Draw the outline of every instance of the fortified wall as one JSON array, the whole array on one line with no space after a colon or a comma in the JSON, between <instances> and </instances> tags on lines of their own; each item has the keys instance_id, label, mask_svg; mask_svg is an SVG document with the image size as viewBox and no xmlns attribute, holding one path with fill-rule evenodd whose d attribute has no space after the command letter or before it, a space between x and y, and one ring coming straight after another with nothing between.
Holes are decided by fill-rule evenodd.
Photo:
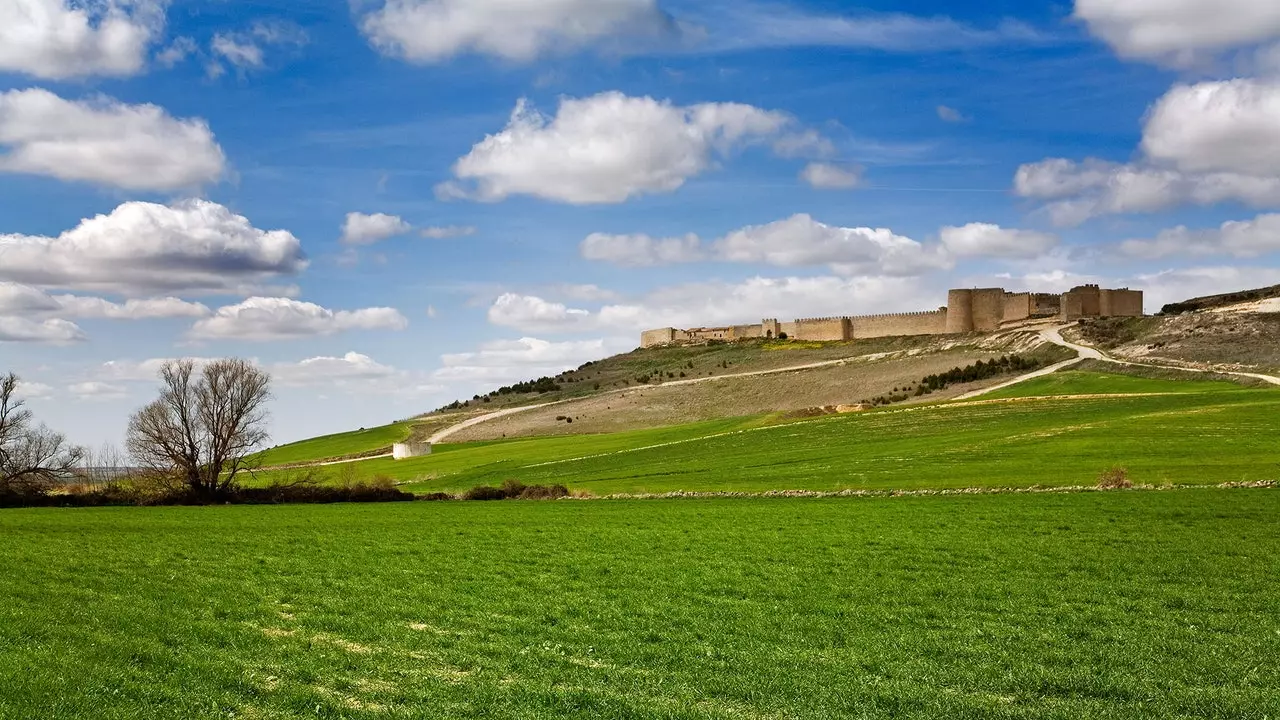
<instances>
[{"instance_id":1,"label":"fortified wall","mask_svg":"<svg viewBox=\"0 0 1280 720\"><path fill-rule=\"evenodd\" d=\"M798 319L788 322L768 317L758 324L685 329L665 328L644 331L641 336L641 347L677 344L691 344L715 340L726 341L749 338L785 338L794 340L827 341L899 336L992 332L1046 320L1074 321L1084 317L1143 316L1143 292L1135 289L1101 289L1096 285L1082 285L1062 294L1025 292L1012 293L1001 288L955 289L949 290L947 305L934 311L860 316L840 316Z\"/></svg>"}]
</instances>

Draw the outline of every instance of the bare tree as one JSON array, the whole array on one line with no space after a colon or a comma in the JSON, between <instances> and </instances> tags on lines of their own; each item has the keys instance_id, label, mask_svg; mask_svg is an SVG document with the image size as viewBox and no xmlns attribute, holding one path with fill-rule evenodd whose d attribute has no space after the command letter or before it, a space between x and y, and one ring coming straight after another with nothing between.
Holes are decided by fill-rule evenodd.
<instances>
[{"instance_id":1,"label":"bare tree","mask_svg":"<svg viewBox=\"0 0 1280 720\"><path fill-rule=\"evenodd\" d=\"M174 478L195 493L206 495L222 495L235 486L238 474L250 469L250 457L268 440L266 403L271 397L269 375L243 359L224 359L207 364L198 374L193 360L167 362L160 372L162 387L160 397L133 415L128 428L127 447L136 461L150 470Z\"/></svg>"},{"instance_id":2,"label":"bare tree","mask_svg":"<svg viewBox=\"0 0 1280 720\"><path fill-rule=\"evenodd\" d=\"M32 414L23 401L17 397L19 378L11 373L0 377L0 493L40 492L52 485L71 478L84 453L83 449L68 443L63 435L55 432L42 425L35 425Z\"/></svg>"}]
</instances>

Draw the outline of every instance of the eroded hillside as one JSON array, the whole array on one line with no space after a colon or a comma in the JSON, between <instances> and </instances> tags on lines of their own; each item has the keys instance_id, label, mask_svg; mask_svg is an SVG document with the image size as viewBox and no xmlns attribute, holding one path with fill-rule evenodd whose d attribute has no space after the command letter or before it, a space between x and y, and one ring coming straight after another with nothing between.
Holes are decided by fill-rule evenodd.
<instances>
[{"instance_id":1,"label":"eroded hillside","mask_svg":"<svg viewBox=\"0 0 1280 720\"><path fill-rule=\"evenodd\" d=\"M1117 318L1083 321L1078 328L1067 330L1067 335L1101 347L1117 358L1207 369L1268 372L1280 371L1280 301L1271 300L1174 315L1143 318Z\"/></svg>"}]
</instances>

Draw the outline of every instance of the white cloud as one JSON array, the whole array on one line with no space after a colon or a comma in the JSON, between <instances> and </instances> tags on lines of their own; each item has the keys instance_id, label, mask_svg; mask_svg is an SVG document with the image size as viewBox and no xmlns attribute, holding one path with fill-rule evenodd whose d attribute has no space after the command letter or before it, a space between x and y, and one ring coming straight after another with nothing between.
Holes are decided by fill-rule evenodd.
<instances>
[{"instance_id":1,"label":"white cloud","mask_svg":"<svg viewBox=\"0 0 1280 720\"><path fill-rule=\"evenodd\" d=\"M967 118L957 109L944 105L937 105L936 112L939 118L945 122L954 123L964 122Z\"/></svg>"},{"instance_id":2,"label":"white cloud","mask_svg":"<svg viewBox=\"0 0 1280 720\"><path fill-rule=\"evenodd\" d=\"M104 401L121 399L127 396L128 392L127 388L121 386L99 381L87 381L68 386L67 391L77 399L87 401Z\"/></svg>"},{"instance_id":3,"label":"white cloud","mask_svg":"<svg viewBox=\"0 0 1280 720\"><path fill-rule=\"evenodd\" d=\"M911 275L950 267L950 259L938 250L884 228L831 226L817 221L807 214L797 214L787 219L763 225L746 227L730 233L713 244L712 249L715 258L731 262L758 263L787 267L825 264L843 275L865 274Z\"/></svg>"},{"instance_id":4,"label":"white cloud","mask_svg":"<svg viewBox=\"0 0 1280 720\"><path fill-rule=\"evenodd\" d=\"M378 9L364 16L359 27L375 47L385 54L420 63L440 62L463 53L485 54L512 61L529 62L542 55L557 54L603 44L619 47L621 43L658 39L674 31L672 20L658 8L657 0L388 0Z\"/></svg>"},{"instance_id":5,"label":"white cloud","mask_svg":"<svg viewBox=\"0 0 1280 720\"><path fill-rule=\"evenodd\" d=\"M1203 296L1280 284L1280 268L1223 266L1219 267L1203 267L1183 268L1138 275L1131 279L1128 286L1144 289L1144 299L1148 312L1153 312L1166 304Z\"/></svg>"},{"instance_id":6,"label":"white cloud","mask_svg":"<svg viewBox=\"0 0 1280 720\"><path fill-rule=\"evenodd\" d=\"M588 361L600 359L620 350L634 348L634 342L599 339L561 342L553 342L525 336L518 340L487 342L477 351L442 355L442 367L432 373L433 380L442 383L465 383L492 387L552 375L575 368Z\"/></svg>"},{"instance_id":7,"label":"white cloud","mask_svg":"<svg viewBox=\"0 0 1280 720\"><path fill-rule=\"evenodd\" d=\"M287 21L257 21L246 31L216 33L210 43L210 52L214 59L207 66L207 70L212 77L219 77L224 73L223 62L235 67L240 73L265 67L266 47L285 45L301 46L310 41L307 34L301 27Z\"/></svg>"},{"instance_id":8,"label":"white cloud","mask_svg":"<svg viewBox=\"0 0 1280 720\"><path fill-rule=\"evenodd\" d=\"M433 226L424 228L420 231L420 235L425 238L434 239L445 239L449 238L471 236L477 232L477 228L473 226Z\"/></svg>"},{"instance_id":9,"label":"white cloud","mask_svg":"<svg viewBox=\"0 0 1280 720\"><path fill-rule=\"evenodd\" d=\"M1243 79L1174 86L1148 112L1143 134L1142 149L1153 162L1165 164L1187 173L1209 173L1222 172L1272 177L1280 175L1280 83Z\"/></svg>"},{"instance_id":10,"label":"white cloud","mask_svg":"<svg viewBox=\"0 0 1280 720\"><path fill-rule=\"evenodd\" d=\"M572 204L619 203L639 195L670 192L712 167L714 161L751 142L772 138L794 121L788 115L737 103L709 103L683 107L648 97L629 97L619 92L608 92L584 99L563 98L556 116L549 119L530 107L526 100L519 101L506 128L475 145L452 169L459 182L446 183L437 188L439 195L497 202L517 193Z\"/></svg>"},{"instance_id":11,"label":"white cloud","mask_svg":"<svg viewBox=\"0 0 1280 720\"><path fill-rule=\"evenodd\" d=\"M848 277L820 277L751 278L740 283L702 282L662 288L632 302L608 304L595 311L571 309L535 296L518 296L490 309L490 321L495 324L529 330L523 323L532 323L540 333L573 333L591 331L628 334L644 329L665 326L686 327L757 322L764 317L793 318L932 309L934 302L918 299L936 296L939 304L945 301L945 293L917 278L885 277ZM542 309L542 313L520 312L526 309Z\"/></svg>"},{"instance_id":12,"label":"white cloud","mask_svg":"<svg viewBox=\"0 0 1280 720\"><path fill-rule=\"evenodd\" d=\"M211 314L211 310L201 303L185 301L174 297L139 299L129 299L122 303L111 302L102 298L65 295L61 295L54 298L61 305L61 313L69 317L93 319L122 319L126 320L172 318L201 318Z\"/></svg>"},{"instance_id":13,"label":"white cloud","mask_svg":"<svg viewBox=\"0 0 1280 720\"><path fill-rule=\"evenodd\" d=\"M707 260L743 263L759 263L784 267L826 265L843 275L867 274L910 275L951 267L951 258L938 246L928 246L884 228L831 226L817 221L807 214L798 214L789 218L762 225L744 227L706 245L693 233L681 238L656 239L644 234L624 235L592 234L583 241L579 250L584 258L629 266L650 266Z\"/></svg>"},{"instance_id":14,"label":"white cloud","mask_svg":"<svg viewBox=\"0 0 1280 720\"><path fill-rule=\"evenodd\" d=\"M176 119L156 105L128 105L107 97L78 101L66 100L42 88L0 92L0 171L51 176L65 181L82 181L132 190L173 191L192 188L220 179L225 169L225 156L205 121L197 119Z\"/></svg>"},{"instance_id":15,"label":"white cloud","mask_svg":"<svg viewBox=\"0 0 1280 720\"><path fill-rule=\"evenodd\" d=\"M16 396L20 398L27 399L47 398L54 394L54 388L48 385L36 382L19 382L15 391Z\"/></svg>"},{"instance_id":16,"label":"white cloud","mask_svg":"<svg viewBox=\"0 0 1280 720\"><path fill-rule=\"evenodd\" d=\"M1121 253L1129 256L1149 259L1183 255L1190 256L1226 255L1245 258L1256 257L1269 253L1280 252L1280 214L1264 214L1248 221L1229 221L1214 229L1194 230L1181 226L1162 231L1153 239L1130 239L1119 244L1118 248Z\"/></svg>"},{"instance_id":17,"label":"white cloud","mask_svg":"<svg viewBox=\"0 0 1280 720\"><path fill-rule=\"evenodd\" d=\"M1021 166L1015 175L1014 190L1020 196L1050 201L1046 208L1057 225L1073 225L1098 215L1157 211L1183 204L1210 205L1233 200L1253 207L1280 207L1280 125L1274 121L1280 110L1280 84L1256 80L1242 79L1175 86L1151 107L1145 121L1142 144L1143 157L1131 163L1118 163L1092 158L1077 162L1057 157Z\"/></svg>"},{"instance_id":18,"label":"white cloud","mask_svg":"<svg viewBox=\"0 0 1280 720\"><path fill-rule=\"evenodd\" d=\"M504 293L495 300L488 312L489 323L535 332L550 329L564 329L575 325L586 327L593 321L591 313L585 310L569 308L561 303L550 302L539 297L509 293Z\"/></svg>"},{"instance_id":19,"label":"white cloud","mask_svg":"<svg viewBox=\"0 0 1280 720\"><path fill-rule=\"evenodd\" d=\"M239 293L270 279L301 272L307 265L298 239L285 230L264 231L253 227L246 217L234 214L224 206L202 200L191 200L168 206L139 202L124 203L109 214L88 219L57 237L0 235L0 279L46 288L110 292L133 295L172 291L220 293Z\"/></svg>"},{"instance_id":20,"label":"white cloud","mask_svg":"<svg viewBox=\"0 0 1280 720\"><path fill-rule=\"evenodd\" d=\"M0 71L14 72L55 80L96 75L107 76L128 76L137 74L144 69L148 45L162 32L164 21L164 2L147 0L91 2L67 0L6 0L0 4Z\"/></svg>"},{"instance_id":21,"label":"white cloud","mask_svg":"<svg viewBox=\"0 0 1280 720\"><path fill-rule=\"evenodd\" d=\"M213 316L196 322L188 334L190 338L203 340L224 339L259 341L279 340L328 335L353 330L402 330L408 326L408 320L395 309L384 307L369 308L352 311L334 311L315 304L283 298L251 297L238 304L219 308Z\"/></svg>"},{"instance_id":22,"label":"white cloud","mask_svg":"<svg viewBox=\"0 0 1280 720\"><path fill-rule=\"evenodd\" d=\"M62 304L41 290L28 286L16 283L0 282L0 315L27 316L38 314L54 313L63 309Z\"/></svg>"},{"instance_id":23,"label":"white cloud","mask_svg":"<svg viewBox=\"0 0 1280 720\"><path fill-rule=\"evenodd\" d=\"M347 213L342 229L341 243L349 245L360 245L371 244L392 237L405 234L412 230L412 226L401 218L397 216L380 213L368 214L357 212Z\"/></svg>"},{"instance_id":24,"label":"white cloud","mask_svg":"<svg viewBox=\"0 0 1280 720\"><path fill-rule=\"evenodd\" d=\"M554 287L553 291L557 294L576 300L587 301L611 301L619 299L618 293L598 286L594 284L562 284Z\"/></svg>"},{"instance_id":25,"label":"white cloud","mask_svg":"<svg viewBox=\"0 0 1280 720\"><path fill-rule=\"evenodd\" d=\"M1110 45L1121 55L1180 65L1192 63L1203 53L1259 44L1280 37L1280 4L1266 0L1075 0L1075 16L1087 23L1091 31Z\"/></svg>"},{"instance_id":26,"label":"white cloud","mask_svg":"<svg viewBox=\"0 0 1280 720\"><path fill-rule=\"evenodd\" d=\"M1015 176L1015 192L1020 196L1051 201L1045 207L1056 225L1072 226L1099 215L1154 212L1184 204L1209 205L1233 201L1256 207L1280 206L1280 177L1263 177L1232 173L1195 174L1131 163L1121 164L1090 158L1080 163L1060 158L1022 165Z\"/></svg>"},{"instance_id":27,"label":"white cloud","mask_svg":"<svg viewBox=\"0 0 1280 720\"><path fill-rule=\"evenodd\" d=\"M168 47L156 54L156 60L162 67L171 68L198 52L198 46L191 37L177 37Z\"/></svg>"},{"instance_id":28,"label":"white cloud","mask_svg":"<svg viewBox=\"0 0 1280 720\"><path fill-rule=\"evenodd\" d=\"M581 256L587 259L608 262L624 266L635 267L653 266L696 261L704 258L705 254L702 248L700 239L692 233L683 237L655 238L645 234L617 235L601 233L591 233L580 245Z\"/></svg>"},{"instance_id":29,"label":"white cloud","mask_svg":"<svg viewBox=\"0 0 1280 720\"><path fill-rule=\"evenodd\" d=\"M808 164L802 171L799 177L813 187L820 189L850 189L858 186L861 179L858 169L846 169L832 164L815 162Z\"/></svg>"},{"instance_id":30,"label":"white cloud","mask_svg":"<svg viewBox=\"0 0 1280 720\"><path fill-rule=\"evenodd\" d=\"M182 358L153 358L142 361L120 360L106 362L94 369L92 376L100 380L116 382L148 382L157 380L160 372L165 364L177 360L191 360L198 369L214 361L214 358L196 357L184 357Z\"/></svg>"},{"instance_id":31,"label":"white cloud","mask_svg":"<svg viewBox=\"0 0 1280 720\"><path fill-rule=\"evenodd\" d=\"M959 227L943 227L940 231L940 238L943 245L953 255L964 257L989 257L1029 259L1039 257L1057 246L1059 238L1054 234L1035 231L1007 228L988 223L972 223Z\"/></svg>"},{"instance_id":32,"label":"white cloud","mask_svg":"<svg viewBox=\"0 0 1280 720\"><path fill-rule=\"evenodd\" d=\"M54 315L64 317L108 319L143 319L181 317L204 317L211 311L204 305L175 298L130 299L123 303L115 303L102 298L67 295L52 296L36 288L14 283L0 282L0 315L16 315L29 317Z\"/></svg>"},{"instance_id":33,"label":"white cloud","mask_svg":"<svg viewBox=\"0 0 1280 720\"><path fill-rule=\"evenodd\" d=\"M60 319L52 319L41 321L35 321L24 318L0 316L0 343L10 342L15 343L34 343L62 345L81 342L87 339L83 331L72 322Z\"/></svg>"}]
</instances>

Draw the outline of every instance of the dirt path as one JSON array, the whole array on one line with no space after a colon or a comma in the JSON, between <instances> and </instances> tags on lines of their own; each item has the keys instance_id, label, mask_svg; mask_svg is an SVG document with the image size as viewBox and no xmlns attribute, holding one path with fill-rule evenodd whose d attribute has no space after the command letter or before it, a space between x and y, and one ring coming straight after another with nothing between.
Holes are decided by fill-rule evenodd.
<instances>
[{"instance_id":1,"label":"dirt path","mask_svg":"<svg viewBox=\"0 0 1280 720\"><path fill-rule=\"evenodd\" d=\"M1263 374L1220 370L1209 368L1196 368L1133 362L1115 359L1105 354L1096 348L1071 342L1062 337L1061 332L1070 324L1042 330L1039 337L1050 343L1073 350L1079 355L1075 358L1056 364L990 387L979 389L956 398L957 401L968 400L1039 377L1050 374L1088 359L1127 366L1144 367L1192 372L1231 375L1261 380L1276 385L1280 385L1280 377Z\"/></svg>"}]
</instances>

